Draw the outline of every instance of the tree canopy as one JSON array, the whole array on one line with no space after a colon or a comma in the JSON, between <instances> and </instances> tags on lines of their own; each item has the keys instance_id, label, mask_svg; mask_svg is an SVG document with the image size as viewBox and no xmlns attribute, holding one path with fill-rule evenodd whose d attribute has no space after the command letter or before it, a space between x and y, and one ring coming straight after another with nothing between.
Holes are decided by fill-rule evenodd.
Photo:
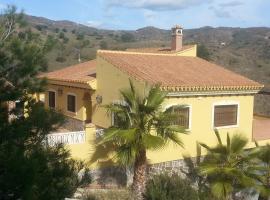
<instances>
[{"instance_id":1,"label":"tree canopy","mask_svg":"<svg viewBox=\"0 0 270 200\"><path fill-rule=\"evenodd\" d=\"M0 199L62 199L73 194L78 182L77 175L80 165L75 161L69 158L69 152L61 145L51 147L46 144L46 135L55 130L64 122L63 116L53 110L48 110L44 108L43 103L38 101L35 97L36 94L43 91L46 85L46 80L36 77L39 73L46 70L47 64L45 56L49 49L47 43L29 29L25 22L23 13L17 13L15 6L8 6L4 13L0 18L0 161ZM14 106L10 108L8 104L18 102L22 106Z\"/></svg>"}]
</instances>

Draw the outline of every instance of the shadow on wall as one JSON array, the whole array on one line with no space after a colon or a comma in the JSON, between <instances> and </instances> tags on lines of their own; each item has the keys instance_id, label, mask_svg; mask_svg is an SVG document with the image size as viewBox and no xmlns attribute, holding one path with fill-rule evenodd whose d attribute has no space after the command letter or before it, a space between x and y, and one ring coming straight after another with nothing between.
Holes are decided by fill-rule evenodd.
<instances>
[{"instance_id":1,"label":"shadow on wall","mask_svg":"<svg viewBox=\"0 0 270 200\"><path fill-rule=\"evenodd\" d=\"M127 185L127 174L125 168L123 167L116 166L116 164L109 156L113 149L113 146L106 145L98 145L94 146L96 147L94 152L89 162L90 166L94 163L98 163L98 169L97 169L90 170L94 180L94 184L98 185L98 187L103 188L107 188L111 187L116 188L126 187ZM96 143L97 145L99 141L97 139Z\"/></svg>"}]
</instances>

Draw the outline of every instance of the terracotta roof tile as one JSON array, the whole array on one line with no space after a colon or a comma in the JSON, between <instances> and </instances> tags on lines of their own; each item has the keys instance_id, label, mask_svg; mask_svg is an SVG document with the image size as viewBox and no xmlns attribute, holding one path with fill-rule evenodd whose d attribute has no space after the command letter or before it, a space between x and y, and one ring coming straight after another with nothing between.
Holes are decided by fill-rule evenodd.
<instances>
[{"instance_id":1,"label":"terracotta roof tile","mask_svg":"<svg viewBox=\"0 0 270 200\"><path fill-rule=\"evenodd\" d=\"M84 83L88 83L88 82L96 79L96 60L93 60L86 62L71 66L62 69L47 73L41 75L41 77L46 77L50 80L55 80L71 82Z\"/></svg>"},{"instance_id":2,"label":"terracotta roof tile","mask_svg":"<svg viewBox=\"0 0 270 200\"><path fill-rule=\"evenodd\" d=\"M157 83L161 83L161 85L169 90L173 88L183 88L180 90L191 90L191 88L195 88L196 90L204 88L211 90L219 88L228 90L233 89L259 89L263 86L258 83L247 78L237 74L217 65L197 57L189 57L170 55L164 55L136 54L113 51L98 51L98 55L121 70L136 78L153 84Z\"/></svg>"}]
</instances>

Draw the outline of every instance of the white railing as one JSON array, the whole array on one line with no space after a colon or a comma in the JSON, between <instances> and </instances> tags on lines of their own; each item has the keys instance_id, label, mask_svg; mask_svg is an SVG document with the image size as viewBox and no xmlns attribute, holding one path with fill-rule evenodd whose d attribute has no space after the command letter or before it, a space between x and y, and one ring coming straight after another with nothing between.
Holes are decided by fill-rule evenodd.
<instances>
[{"instance_id":1,"label":"white railing","mask_svg":"<svg viewBox=\"0 0 270 200\"><path fill-rule=\"evenodd\" d=\"M80 144L85 143L86 139L86 135L85 131L79 131L75 132L71 132L59 133L54 133L47 135L47 141L48 145L53 146L56 144L60 144L59 143L71 145L72 144Z\"/></svg>"}]
</instances>

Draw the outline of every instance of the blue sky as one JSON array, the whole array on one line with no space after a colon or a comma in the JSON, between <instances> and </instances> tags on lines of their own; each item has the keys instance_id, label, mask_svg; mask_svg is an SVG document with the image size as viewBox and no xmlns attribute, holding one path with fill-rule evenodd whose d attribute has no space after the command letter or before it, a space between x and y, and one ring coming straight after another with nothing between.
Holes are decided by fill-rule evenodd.
<instances>
[{"instance_id":1,"label":"blue sky","mask_svg":"<svg viewBox=\"0 0 270 200\"><path fill-rule=\"evenodd\" d=\"M186 28L195 28L205 26L253 27L264 26L270 27L270 0L0 0L0 9L4 9L7 4L14 4L20 9L24 9L25 13L37 16L40 16L55 20L69 20L98 28L115 29L137 29L146 26L154 26L169 29L172 25L179 24Z\"/></svg>"}]
</instances>

